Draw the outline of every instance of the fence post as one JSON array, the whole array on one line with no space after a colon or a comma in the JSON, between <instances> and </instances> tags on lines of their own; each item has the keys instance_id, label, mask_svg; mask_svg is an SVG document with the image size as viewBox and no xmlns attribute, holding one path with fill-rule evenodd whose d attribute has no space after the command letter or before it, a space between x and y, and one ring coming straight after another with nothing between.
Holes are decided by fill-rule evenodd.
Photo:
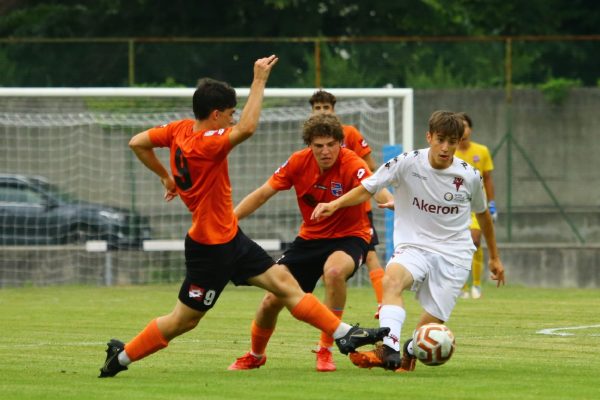
<instances>
[{"instance_id":1,"label":"fence post","mask_svg":"<svg viewBox=\"0 0 600 400\"><path fill-rule=\"evenodd\" d=\"M316 39L314 43L314 48L315 70L315 88L320 88L321 86L321 61L320 40Z\"/></svg>"},{"instance_id":2,"label":"fence post","mask_svg":"<svg viewBox=\"0 0 600 400\"><path fill-rule=\"evenodd\" d=\"M129 39L128 42L128 85L131 87L135 85L135 43L134 39Z\"/></svg>"}]
</instances>

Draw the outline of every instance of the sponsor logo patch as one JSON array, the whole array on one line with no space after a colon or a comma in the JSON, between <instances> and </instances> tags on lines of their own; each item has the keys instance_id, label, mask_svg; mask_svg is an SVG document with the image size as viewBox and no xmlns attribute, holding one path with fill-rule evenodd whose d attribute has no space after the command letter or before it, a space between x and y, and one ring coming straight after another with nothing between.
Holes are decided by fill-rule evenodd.
<instances>
[{"instance_id":1,"label":"sponsor logo patch","mask_svg":"<svg viewBox=\"0 0 600 400\"><path fill-rule=\"evenodd\" d=\"M202 301L204 297L206 291L202 288L193 284L191 284L188 290L188 294L189 298L191 298L197 301Z\"/></svg>"},{"instance_id":2,"label":"sponsor logo patch","mask_svg":"<svg viewBox=\"0 0 600 400\"><path fill-rule=\"evenodd\" d=\"M417 207L421 211L433 214L440 214L444 215L451 214L459 214L459 206L446 206L427 203L425 200L414 197L413 200L412 205Z\"/></svg>"}]
</instances>

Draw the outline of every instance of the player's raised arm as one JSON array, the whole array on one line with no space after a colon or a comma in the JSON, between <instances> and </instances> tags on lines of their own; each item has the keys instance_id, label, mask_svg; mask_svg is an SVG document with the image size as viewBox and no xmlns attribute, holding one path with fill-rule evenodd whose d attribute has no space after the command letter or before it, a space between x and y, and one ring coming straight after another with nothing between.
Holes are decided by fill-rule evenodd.
<instances>
[{"instance_id":1,"label":"player's raised arm","mask_svg":"<svg viewBox=\"0 0 600 400\"><path fill-rule=\"evenodd\" d=\"M359 185L341 197L329 203L318 203L311 216L313 220L332 215L337 209L356 205L367 201L372 195L363 185Z\"/></svg>"},{"instance_id":2,"label":"player's raised arm","mask_svg":"<svg viewBox=\"0 0 600 400\"><path fill-rule=\"evenodd\" d=\"M233 146L237 145L250 137L256 129L259 120L266 83L273 66L277 63L278 59L275 55L259 59L254 63L254 77L250 89L250 93L241 115L239 122L234 126L230 135L230 140Z\"/></svg>"},{"instance_id":3,"label":"player's raised arm","mask_svg":"<svg viewBox=\"0 0 600 400\"><path fill-rule=\"evenodd\" d=\"M235 207L234 212L238 219L242 219L253 213L257 209L259 208L278 192L278 191L272 188L268 181L248 195Z\"/></svg>"}]
</instances>

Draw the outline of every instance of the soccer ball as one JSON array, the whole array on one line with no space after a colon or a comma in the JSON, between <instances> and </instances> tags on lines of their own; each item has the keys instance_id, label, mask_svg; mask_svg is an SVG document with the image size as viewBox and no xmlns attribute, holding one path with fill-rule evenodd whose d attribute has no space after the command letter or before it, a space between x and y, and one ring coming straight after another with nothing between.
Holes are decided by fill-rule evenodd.
<instances>
[{"instance_id":1,"label":"soccer ball","mask_svg":"<svg viewBox=\"0 0 600 400\"><path fill-rule=\"evenodd\" d=\"M416 330L413 336L413 353L420 361L426 365L431 366L441 365L448 361L452 355L455 349L455 339L454 335L448 327L442 324L434 323L430 323L422 326Z\"/></svg>"}]
</instances>

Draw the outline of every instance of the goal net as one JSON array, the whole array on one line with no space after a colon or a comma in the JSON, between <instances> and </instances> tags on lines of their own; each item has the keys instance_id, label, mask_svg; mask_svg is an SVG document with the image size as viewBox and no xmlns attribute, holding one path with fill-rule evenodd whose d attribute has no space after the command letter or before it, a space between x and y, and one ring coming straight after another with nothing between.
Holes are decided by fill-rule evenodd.
<instances>
[{"instance_id":1,"label":"goal net","mask_svg":"<svg viewBox=\"0 0 600 400\"><path fill-rule=\"evenodd\" d=\"M157 178L138 161L128 147L128 141L136 133L172 120L192 118L191 105L192 89L0 89L0 227L0 287L11 286L85 283L90 284L118 284L180 281L184 268L182 240L191 222L191 216L179 199L166 203L163 199L163 190ZM310 113L308 99L316 89L267 89L259 127L255 135L230 153L229 166L235 204L265 182L290 154L304 147L301 136L301 126ZM356 126L367 140L377 163L383 162L383 149L400 142L406 151L412 148L412 89L331 89L338 99L336 112L344 124ZM240 224L246 234L260 243L276 258L294 238L301 222L294 191L280 193ZM383 263L385 256L385 238L392 235L386 229L385 214L374 207L375 223L381 242L377 249ZM168 149L155 149L159 158L168 166ZM249 89L237 89L241 111ZM366 273L362 272L353 280L359 285L368 280Z\"/></svg>"}]
</instances>

